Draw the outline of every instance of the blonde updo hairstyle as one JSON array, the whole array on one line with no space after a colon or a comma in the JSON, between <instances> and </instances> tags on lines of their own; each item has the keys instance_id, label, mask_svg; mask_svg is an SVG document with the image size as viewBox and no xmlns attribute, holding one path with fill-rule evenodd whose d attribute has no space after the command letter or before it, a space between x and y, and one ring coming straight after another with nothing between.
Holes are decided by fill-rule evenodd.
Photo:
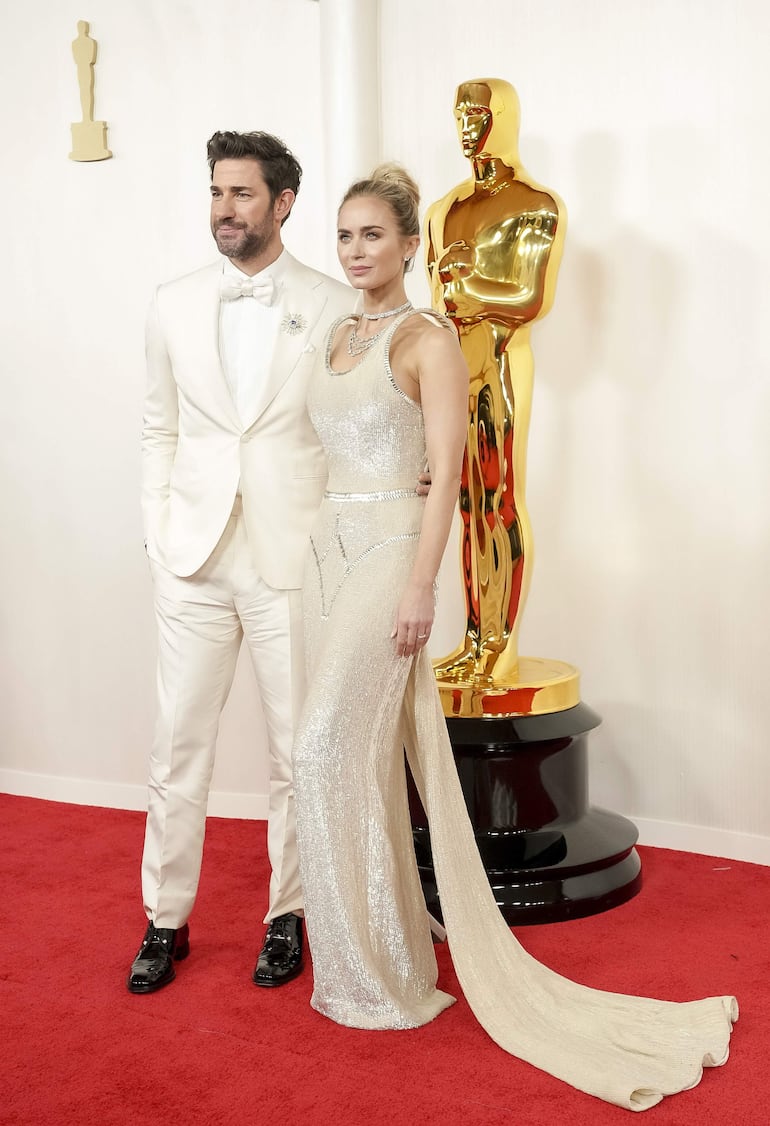
<instances>
[{"instance_id":1,"label":"blonde updo hairstyle","mask_svg":"<svg viewBox=\"0 0 770 1126\"><path fill-rule=\"evenodd\" d=\"M360 197L375 197L386 203L390 208L396 220L399 233L406 238L420 235L419 214L420 195L418 186L409 173L401 166L393 162L387 162L376 167L368 177L355 182L349 187L340 204L340 210L349 200ZM404 272L412 269L415 259L411 258L405 261Z\"/></svg>"}]
</instances>

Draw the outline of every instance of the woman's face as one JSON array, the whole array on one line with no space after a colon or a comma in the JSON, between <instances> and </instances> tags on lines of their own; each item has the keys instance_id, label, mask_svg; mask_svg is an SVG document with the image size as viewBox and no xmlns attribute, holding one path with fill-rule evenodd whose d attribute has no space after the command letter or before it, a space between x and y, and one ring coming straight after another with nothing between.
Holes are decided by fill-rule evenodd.
<instances>
[{"instance_id":1,"label":"woman's face","mask_svg":"<svg viewBox=\"0 0 770 1126\"><path fill-rule=\"evenodd\" d=\"M389 204L376 197L362 196L347 201L340 210L338 218L338 257L351 285L358 290L368 290L386 287L403 277L405 259L413 256L419 244L419 236L405 237L399 233L395 216Z\"/></svg>"}]
</instances>

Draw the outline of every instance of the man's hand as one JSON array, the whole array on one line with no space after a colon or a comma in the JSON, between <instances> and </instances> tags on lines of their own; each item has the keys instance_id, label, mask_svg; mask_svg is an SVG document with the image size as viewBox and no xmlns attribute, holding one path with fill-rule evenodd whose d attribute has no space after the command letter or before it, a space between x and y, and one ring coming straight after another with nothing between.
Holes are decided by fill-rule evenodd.
<instances>
[{"instance_id":1,"label":"man's hand","mask_svg":"<svg viewBox=\"0 0 770 1126\"><path fill-rule=\"evenodd\" d=\"M418 484L416 488L417 495L422 496L427 496L429 492L432 481L430 472L427 469L418 476Z\"/></svg>"}]
</instances>

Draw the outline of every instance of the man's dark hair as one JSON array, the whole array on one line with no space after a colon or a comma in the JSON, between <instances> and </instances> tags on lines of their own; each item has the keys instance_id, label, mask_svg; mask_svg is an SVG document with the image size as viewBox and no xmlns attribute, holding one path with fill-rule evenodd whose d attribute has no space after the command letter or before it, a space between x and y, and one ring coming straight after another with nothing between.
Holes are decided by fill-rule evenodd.
<instances>
[{"instance_id":1,"label":"man's dark hair","mask_svg":"<svg viewBox=\"0 0 770 1126\"><path fill-rule=\"evenodd\" d=\"M215 162L227 159L252 159L258 162L273 204L281 192L288 187L297 195L302 174L301 166L282 140L265 132L240 133L232 131L218 131L207 141L207 156L212 178Z\"/></svg>"}]
</instances>

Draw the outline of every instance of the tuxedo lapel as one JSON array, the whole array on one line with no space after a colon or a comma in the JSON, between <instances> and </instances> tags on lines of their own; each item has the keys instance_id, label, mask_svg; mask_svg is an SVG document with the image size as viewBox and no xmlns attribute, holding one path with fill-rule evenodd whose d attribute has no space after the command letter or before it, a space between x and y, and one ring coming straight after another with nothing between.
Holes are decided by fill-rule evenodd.
<instances>
[{"instance_id":1,"label":"tuxedo lapel","mask_svg":"<svg viewBox=\"0 0 770 1126\"><path fill-rule=\"evenodd\" d=\"M269 405L294 371L302 355L308 348L313 331L327 302L323 281L292 260L278 299L279 325L268 375L258 397L253 414L244 429L249 429Z\"/></svg>"},{"instance_id":2,"label":"tuxedo lapel","mask_svg":"<svg viewBox=\"0 0 770 1126\"><path fill-rule=\"evenodd\" d=\"M195 302L187 306L184 324L188 350L193 357L197 357L197 366L202 381L199 392L202 402L209 401L224 413L231 427L240 431L241 424L225 373L220 336L220 290L222 274L221 266L218 262L201 273Z\"/></svg>"}]
</instances>

